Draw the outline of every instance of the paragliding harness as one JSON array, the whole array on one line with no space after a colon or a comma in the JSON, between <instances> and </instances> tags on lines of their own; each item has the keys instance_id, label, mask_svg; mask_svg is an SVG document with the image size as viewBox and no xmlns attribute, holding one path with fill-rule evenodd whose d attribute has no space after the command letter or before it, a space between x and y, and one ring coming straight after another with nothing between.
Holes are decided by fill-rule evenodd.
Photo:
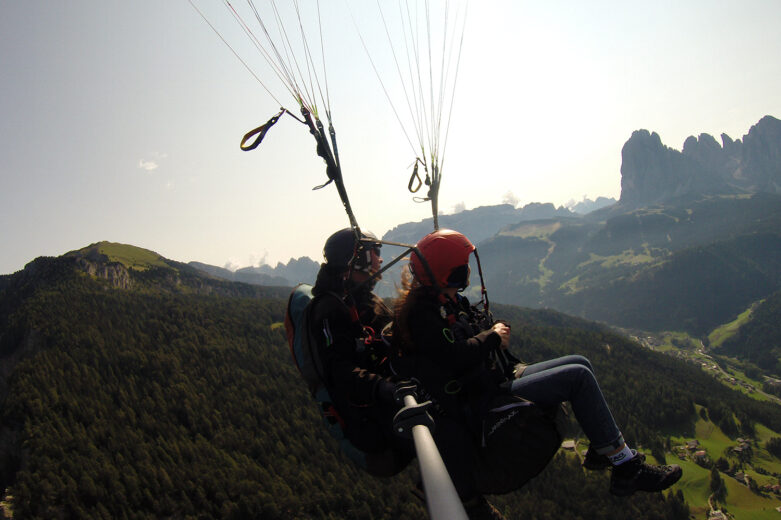
<instances>
[{"instance_id":1,"label":"paragliding harness","mask_svg":"<svg viewBox=\"0 0 781 520\"><path fill-rule=\"evenodd\" d=\"M513 379L521 376L525 365L506 350L496 348L492 351L482 374L473 372L464 376L457 385L468 390L470 378L490 378L496 389L480 402L472 404L479 409L479 435L480 455L476 470L476 481L482 493L501 494L517 490L543 470L558 450L562 440L557 425L557 415L562 412L560 407L549 409L541 407L529 400L510 394L509 389ZM490 328L495 322L490 312L472 305L467 311L460 311L457 324L461 326L471 324L477 332Z\"/></svg>"},{"instance_id":2,"label":"paragliding harness","mask_svg":"<svg viewBox=\"0 0 781 520\"><path fill-rule=\"evenodd\" d=\"M525 365L508 351L496 348L490 354L485 364L447 382L439 393L456 404L480 448L475 467L475 479L481 494L502 494L517 490L543 470L558 450L562 440L557 424L558 415L562 412L561 406L551 409L543 408L528 400L511 394L509 390L513 380L522 375ZM447 321L452 341L462 340L489 329L496 323L491 312L484 283L483 282L481 303L470 306L465 298L459 296L456 302L446 297L437 289L441 317ZM442 414L444 410L453 410L453 405L441 407L431 395L425 395ZM477 262L482 284L483 280L478 256Z\"/></svg>"},{"instance_id":3,"label":"paragliding harness","mask_svg":"<svg viewBox=\"0 0 781 520\"><path fill-rule=\"evenodd\" d=\"M299 284L292 291L288 301L285 319L285 325L290 352L298 369L318 407L329 433L337 442L340 450L359 467L376 476L389 476L402 470L408 461L394 453L392 445L369 451L361 449L348 435L348 431L354 431L356 425L350 425L334 405L326 383L328 380L317 341L311 337L311 316L314 305L322 299L328 298L338 305L344 306L344 310L349 313L355 326L363 329L365 335L357 340L365 355L372 356L374 343L381 341L370 327L363 327L360 323L356 306L347 304L337 293L327 292L314 296L311 285ZM375 360L379 363L383 360Z\"/></svg>"}]
</instances>

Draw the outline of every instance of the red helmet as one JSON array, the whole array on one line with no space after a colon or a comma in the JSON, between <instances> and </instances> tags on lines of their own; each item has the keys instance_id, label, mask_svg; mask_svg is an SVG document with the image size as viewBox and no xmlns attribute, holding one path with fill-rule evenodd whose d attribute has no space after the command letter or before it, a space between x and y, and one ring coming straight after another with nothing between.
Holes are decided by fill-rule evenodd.
<instances>
[{"instance_id":1,"label":"red helmet","mask_svg":"<svg viewBox=\"0 0 781 520\"><path fill-rule=\"evenodd\" d=\"M447 287L465 288L468 284L468 272L469 255L476 249L466 236L456 231L445 229L441 229L424 236L415 246L427 264L440 288ZM417 281L423 285L429 286L433 285L430 279L429 273L421 259L415 251L411 255L410 268Z\"/></svg>"}]
</instances>

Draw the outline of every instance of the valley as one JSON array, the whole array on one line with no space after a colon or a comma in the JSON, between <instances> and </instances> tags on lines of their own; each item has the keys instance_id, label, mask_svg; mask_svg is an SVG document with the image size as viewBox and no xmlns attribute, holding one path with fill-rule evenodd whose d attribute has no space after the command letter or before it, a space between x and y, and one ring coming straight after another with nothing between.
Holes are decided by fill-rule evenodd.
<instances>
[{"instance_id":1,"label":"valley","mask_svg":"<svg viewBox=\"0 0 781 520\"><path fill-rule=\"evenodd\" d=\"M781 438L781 432L772 430L761 424L755 424L752 435L732 433L728 435L712 421L708 409L696 404L698 417L691 436L668 436L667 462L679 464L684 469L684 476L677 486L682 491L693 515L711 519L726 518L753 520L777 519L781 513L781 461L767 450L768 440ZM762 374L756 367L739 359L717 354L712 350L740 330L740 326L748 322L752 312L762 302L756 302L734 320L713 330L706 338L707 346L699 339L682 332L668 332L654 333L626 330L620 330L645 348L682 360L712 377L721 384L758 401L770 402L781 407L781 398L763 389L778 383L777 377ZM715 485L714 467L723 488L720 492L713 489Z\"/></svg>"},{"instance_id":2,"label":"valley","mask_svg":"<svg viewBox=\"0 0 781 520\"><path fill-rule=\"evenodd\" d=\"M629 337L650 350L667 354L700 368L726 386L737 390L755 399L771 401L781 405L780 397L764 392L763 385L778 381L773 377L754 374L755 379L747 376L745 366L740 360L723 356L709 354L701 340L693 338L684 333L675 333L667 332L658 334L629 332Z\"/></svg>"}]
</instances>

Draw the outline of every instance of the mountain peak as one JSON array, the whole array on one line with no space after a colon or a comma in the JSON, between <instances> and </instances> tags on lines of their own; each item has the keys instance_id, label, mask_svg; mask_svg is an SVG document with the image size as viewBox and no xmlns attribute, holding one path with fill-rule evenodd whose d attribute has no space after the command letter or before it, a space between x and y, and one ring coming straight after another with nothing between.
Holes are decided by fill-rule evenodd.
<instances>
[{"instance_id":1,"label":"mountain peak","mask_svg":"<svg viewBox=\"0 0 781 520\"><path fill-rule=\"evenodd\" d=\"M155 252L142 248L136 246L106 241L102 241L90 245L79 250L70 252L65 255L71 257L81 257L94 262L114 263L118 263L129 269L133 269L137 271L143 271L153 267L171 267L169 263L162 256Z\"/></svg>"},{"instance_id":2,"label":"mountain peak","mask_svg":"<svg viewBox=\"0 0 781 520\"><path fill-rule=\"evenodd\" d=\"M673 198L760 192L781 193L781 121L771 116L765 116L749 130L742 140L734 140L725 134L721 134L722 145L710 134L687 137L680 152L663 144L658 134L647 130L636 130L622 148L621 184L622 188L621 203L626 207L639 207L662 203Z\"/></svg>"},{"instance_id":3,"label":"mountain peak","mask_svg":"<svg viewBox=\"0 0 781 520\"><path fill-rule=\"evenodd\" d=\"M153 251L131 245L102 241L57 257L39 257L28 263L23 270L13 274L0 276L0 293L7 289L19 293L30 294L40 287L53 286L64 282L89 285L95 283L117 289L159 294L193 294L256 298L261 297L286 298L290 290L285 279L272 287L236 283L218 278L196 267L165 258Z\"/></svg>"}]
</instances>

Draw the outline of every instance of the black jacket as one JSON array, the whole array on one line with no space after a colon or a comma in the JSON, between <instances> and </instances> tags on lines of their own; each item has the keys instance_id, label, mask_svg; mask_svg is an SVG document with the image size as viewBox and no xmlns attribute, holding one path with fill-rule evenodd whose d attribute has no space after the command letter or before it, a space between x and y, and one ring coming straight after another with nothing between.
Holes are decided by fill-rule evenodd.
<instances>
[{"instance_id":1,"label":"black jacket","mask_svg":"<svg viewBox=\"0 0 781 520\"><path fill-rule=\"evenodd\" d=\"M310 337L321 357L326 387L341 418L346 435L358 448L369 452L383 449L392 435L391 420L397 408L378 401L378 386L383 383L388 384L390 375L387 356L387 346L381 341L365 341L370 328L378 336L384 326L391 322L392 314L386 305L368 290L352 291L351 298L343 296L345 292L340 279L327 273L319 276L313 291L315 297L310 314ZM353 301L360 320L355 320L351 311Z\"/></svg>"},{"instance_id":2,"label":"black jacket","mask_svg":"<svg viewBox=\"0 0 781 520\"><path fill-rule=\"evenodd\" d=\"M434 292L418 289L412 306L407 317L407 326L411 345L403 346L402 358L394 364L403 374L417 378L431 398L437 403L443 413L456 419L465 421L473 431L479 430L479 419L487 402L496 394L501 377L493 368L489 354L501 345L501 336L492 330L481 330L487 324L480 324L467 299L457 294L457 301L442 305ZM453 324L448 322L447 314L453 314L456 320Z\"/></svg>"}]
</instances>

